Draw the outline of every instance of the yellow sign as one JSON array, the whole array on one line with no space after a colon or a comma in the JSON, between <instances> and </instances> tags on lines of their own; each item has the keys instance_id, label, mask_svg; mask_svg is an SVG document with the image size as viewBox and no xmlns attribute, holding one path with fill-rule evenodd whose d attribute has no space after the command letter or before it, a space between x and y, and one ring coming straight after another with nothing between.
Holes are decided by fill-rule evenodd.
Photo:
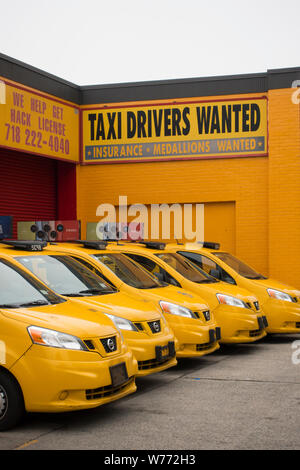
<instances>
[{"instance_id":1,"label":"yellow sign","mask_svg":"<svg viewBox=\"0 0 300 470\"><path fill-rule=\"evenodd\" d=\"M207 101L193 99L185 102L157 104L130 105L85 109L82 112L83 146L83 163L132 162L140 162L185 159L227 158L234 157L259 156L267 155L267 101L265 97L253 98Z\"/></svg>"},{"instance_id":2,"label":"yellow sign","mask_svg":"<svg viewBox=\"0 0 300 470\"><path fill-rule=\"evenodd\" d=\"M32 153L75 162L79 162L79 111L77 107L49 97L33 90L32 91L20 86L14 85L0 79L1 98L0 101L0 146Z\"/></svg>"}]
</instances>

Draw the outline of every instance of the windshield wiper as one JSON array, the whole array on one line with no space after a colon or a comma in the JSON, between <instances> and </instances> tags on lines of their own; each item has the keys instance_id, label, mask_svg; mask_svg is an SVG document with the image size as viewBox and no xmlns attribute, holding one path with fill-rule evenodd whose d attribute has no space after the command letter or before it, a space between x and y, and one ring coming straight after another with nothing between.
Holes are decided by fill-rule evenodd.
<instances>
[{"instance_id":1,"label":"windshield wiper","mask_svg":"<svg viewBox=\"0 0 300 470\"><path fill-rule=\"evenodd\" d=\"M254 276L248 275L249 276L241 274L241 276L242 276L248 279L253 280L267 279L267 278L261 275Z\"/></svg>"},{"instance_id":2,"label":"windshield wiper","mask_svg":"<svg viewBox=\"0 0 300 470\"><path fill-rule=\"evenodd\" d=\"M18 304L18 307L22 307L37 306L49 305L50 303L51 302L40 300L36 300L38 301L33 301L20 304Z\"/></svg>"},{"instance_id":3,"label":"windshield wiper","mask_svg":"<svg viewBox=\"0 0 300 470\"><path fill-rule=\"evenodd\" d=\"M113 293L117 291L115 290L106 290L95 288L91 288L89 289L83 290L78 293L83 294L90 294L88 293L95 294L104 294Z\"/></svg>"},{"instance_id":4,"label":"windshield wiper","mask_svg":"<svg viewBox=\"0 0 300 470\"><path fill-rule=\"evenodd\" d=\"M17 308L34 306L38 306L49 305L50 303L46 301L40 300L36 300L38 301L33 301L24 303L14 304L4 304L0 305L0 308Z\"/></svg>"},{"instance_id":5,"label":"windshield wiper","mask_svg":"<svg viewBox=\"0 0 300 470\"><path fill-rule=\"evenodd\" d=\"M0 304L0 308L6 309L7 308L17 308L21 307L17 304L2 304L1 306Z\"/></svg>"},{"instance_id":6,"label":"windshield wiper","mask_svg":"<svg viewBox=\"0 0 300 470\"><path fill-rule=\"evenodd\" d=\"M61 293L60 295L68 297L82 297L86 296L90 294L91 295L95 294L96 295L103 295L117 292L116 290L112 290L104 291L100 289L94 288L90 289L88 289L73 293Z\"/></svg>"},{"instance_id":7,"label":"windshield wiper","mask_svg":"<svg viewBox=\"0 0 300 470\"><path fill-rule=\"evenodd\" d=\"M204 279L206 280L197 281L193 281L200 284L201 283L215 283L220 282L219 280L211 279Z\"/></svg>"},{"instance_id":8,"label":"windshield wiper","mask_svg":"<svg viewBox=\"0 0 300 470\"><path fill-rule=\"evenodd\" d=\"M160 287L159 285L153 284L154 285L146 286L142 285L137 287L139 289L152 289ZM134 285L133 287L135 287Z\"/></svg>"},{"instance_id":9,"label":"windshield wiper","mask_svg":"<svg viewBox=\"0 0 300 470\"><path fill-rule=\"evenodd\" d=\"M86 295L84 294L79 293L81 292L76 292L74 293L60 293L60 295L67 297L83 297Z\"/></svg>"}]
</instances>

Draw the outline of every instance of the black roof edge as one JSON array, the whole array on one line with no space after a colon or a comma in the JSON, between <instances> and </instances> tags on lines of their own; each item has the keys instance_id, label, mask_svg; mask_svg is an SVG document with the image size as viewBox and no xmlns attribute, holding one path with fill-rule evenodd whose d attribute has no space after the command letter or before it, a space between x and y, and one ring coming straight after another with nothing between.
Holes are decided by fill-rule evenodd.
<instances>
[{"instance_id":1,"label":"black roof edge","mask_svg":"<svg viewBox=\"0 0 300 470\"><path fill-rule=\"evenodd\" d=\"M300 67L295 67L291 68L277 69L272 69L267 71L268 77L268 90L275 89L289 88L293 86L293 82L300 81Z\"/></svg>"},{"instance_id":2,"label":"black roof edge","mask_svg":"<svg viewBox=\"0 0 300 470\"><path fill-rule=\"evenodd\" d=\"M269 74L286 73L290 73L299 72L300 74L300 66L298 67L293 67L278 69L268 69L267 72Z\"/></svg>"},{"instance_id":3,"label":"black roof edge","mask_svg":"<svg viewBox=\"0 0 300 470\"><path fill-rule=\"evenodd\" d=\"M80 86L1 53L0 54L0 76L49 94L78 105L83 105L118 102L184 98L226 95L233 94L264 93L271 89L289 88L295 80L300 80L300 67L294 67L279 69L271 69L266 72L245 74L177 79L106 84Z\"/></svg>"},{"instance_id":4,"label":"black roof edge","mask_svg":"<svg viewBox=\"0 0 300 470\"><path fill-rule=\"evenodd\" d=\"M266 73L254 73L252 74L248 74L217 76L197 77L191 78L169 79L157 80L149 81L131 82L104 84L98 84L81 86L80 88L84 91L96 89L122 88L146 86L157 86L174 84L189 83L196 83L210 81L234 80L248 78L266 78Z\"/></svg>"},{"instance_id":5,"label":"black roof edge","mask_svg":"<svg viewBox=\"0 0 300 470\"><path fill-rule=\"evenodd\" d=\"M217 76L201 78L176 79L145 82L124 83L107 85L94 85L81 87L82 97L82 104L89 105L89 104L134 101L144 101L166 99L176 99L222 95L235 94L255 93L267 91L267 73L256 74L229 76Z\"/></svg>"},{"instance_id":6,"label":"black roof edge","mask_svg":"<svg viewBox=\"0 0 300 470\"><path fill-rule=\"evenodd\" d=\"M271 89L287 88L291 87L294 80L300 79L300 67L293 67L295 68L269 70L263 73L258 73L222 76L215 76L194 78L163 80L144 82L121 83L83 86L81 87L82 99L82 104L86 105L99 103L103 104L117 102L136 101L200 97L255 93L265 93Z\"/></svg>"},{"instance_id":7,"label":"black roof edge","mask_svg":"<svg viewBox=\"0 0 300 470\"><path fill-rule=\"evenodd\" d=\"M0 76L9 80L11 80L21 84L52 95L56 97L79 105L81 97L79 86L49 73L1 53L0 54Z\"/></svg>"}]
</instances>

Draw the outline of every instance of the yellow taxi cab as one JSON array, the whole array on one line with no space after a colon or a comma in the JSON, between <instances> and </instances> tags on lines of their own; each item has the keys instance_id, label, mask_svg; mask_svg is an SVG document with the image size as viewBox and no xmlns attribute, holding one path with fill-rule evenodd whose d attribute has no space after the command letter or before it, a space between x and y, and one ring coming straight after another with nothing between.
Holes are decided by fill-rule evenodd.
<instances>
[{"instance_id":1,"label":"yellow taxi cab","mask_svg":"<svg viewBox=\"0 0 300 470\"><path fill-rule=\"evenodd\" d=\"M13 261L11 254L6 255L6 250L0 250L0 432L12 428L21 420L25 412L64 412L97 407L128 395L136 390L135 377L137 370L137 362L112 321L97 308L76 300L69 300L58 295ZM30 242L32 247L39 247L39 242Z\"/></svg>"},{"instance_id":2,"label":"yellow taxi cab","mask_svg":"<svg viewBox=\"0 0 300 470\"><path fill-rule=\"evenodd\" d=\"M176 247L177 252L216 278L224 282L247 289L252 292L258 299L268 322L267 333L300 333L300 291L292 287L268 277L264 276L248 265L231 254L220 250L220 246L218 243L204 242L201 244L188 244Z\"/></svg>"},{"instance_id":3,"label":"yellow taxi cab","mask_svg":"<svg viewBox=\"0 0 300 470\"><path fill-rule=\"evenodd\" d=\"M221 329L221 336L220 343L237 343L254 342L266 336L266 319L262 312L257 298L247 290L221 282L209 275L177 253L175 247L168 248L164 243L156 242L144 242L142 243L130 243L110 244L111 249L125 254L148 270L160 280L185 289L201 296L207 303Z\"/></svg>"},{"instance_id":4,"label":"yellow taxi cab","mask_svg":"<svg viewBox=\"0 0 300 470\"><path fill-rule=\"evenodd\" d=\"M220 329L204 300L192 293L160 281L141 266L120 252L109 249L105 241L83 241L75 243L59 243L55 245L49 246L48 250L64 253L71 256L101 277L107 280L120 291L141 298L147 298L155 301L161 309L164 316L178 341L177 357L199 357L213 352L219 349Z\"/></svg>"},{"instance_id":5,"label":"yellow taxi cab","mask_svg":"<svg viewBox=\"0 0 300 470\"><path fill-rule=\"evenodd\" d=\"M52 249L46 242L40 251L23 251L19 249L19 243L13 242L5 242L11 245L1 249L1 253L11 257L18 265L32 273L56 293L66 297L80 299L94 306L98 306L115 324L120 330L138 362L138 370L137 375L141 376L164 370L177 364L176 355L178 343L156 303L149 299L141 298L119 290L69 255Z\"/></svg>"}]
</instances>

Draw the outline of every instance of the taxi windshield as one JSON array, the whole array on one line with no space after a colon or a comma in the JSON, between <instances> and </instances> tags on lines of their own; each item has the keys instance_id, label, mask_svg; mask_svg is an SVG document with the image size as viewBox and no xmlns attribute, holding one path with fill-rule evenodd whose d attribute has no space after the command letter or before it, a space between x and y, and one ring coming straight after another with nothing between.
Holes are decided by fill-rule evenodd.
<instances>
[{"instance_id":1,"label":"taxi windshield","mask_svg":"<svg viewBox=\"0 0 300 470\"><path fill-rule=\"evenodd\" d=\"M149 289L161 287L165 286L166 284L160 282L146 270L135 263L125 256L121 254L102 253L93 255L96 259L103 263L108 268L125 283L133 287L140 289Z\"/></svg>"},{"instance_id":2,"label":"taxi windshield","mask_svg":"<svg viewBox=\"0 0 300 470\"><path fill-rule=\"evenodd\" d=\"M166 263L178 272L183 276L189 280L198 283L212 283L219 282L214 278L206 273L200 268L193 264L192 264L180 255L176 253L156 253L156 256Z\"/></svg>"},{"instance_id":3,"label":"taxi windshield","mask_svg":"<svg viewBox=\"0 0 300 470\"><path fill-rule=\"evenodd\" d=\"M265 279L267 278L257 272L252 268L247 265L243 262L239 260L239 259L228 253L222 252L214 252L214 255L233 269L239 274L244 277L248 279Z\"/></svg>"},{"instance_id":4,"label":"taxi windshield","mask_svg":"<svg viewBox=\"0 0 300 470\"><path fill-rule=\"evenodd\" d=\"M12 308L31 307L43 305L56 304L64 302L66 301L49 290L43 284L21 269L15 266L8 261L0 258L0 276L1 280L0 287L0 308Z\"/></svg>"},{"instance_id":5,"label":"taxi windshield","mask_svg":"<svg viewBox=\"0 0 300 470\"><path fill-rule=\"evenodd\" d=\"M44 255L40 256L19 256L15 259L40 279L47 285L56 292L62 295L76 297L81 297L86 296L107 294L117 291L103 279L99 276L95 274L89 269L69 256L59 255Z\"/></svg>"}]
</instances>

